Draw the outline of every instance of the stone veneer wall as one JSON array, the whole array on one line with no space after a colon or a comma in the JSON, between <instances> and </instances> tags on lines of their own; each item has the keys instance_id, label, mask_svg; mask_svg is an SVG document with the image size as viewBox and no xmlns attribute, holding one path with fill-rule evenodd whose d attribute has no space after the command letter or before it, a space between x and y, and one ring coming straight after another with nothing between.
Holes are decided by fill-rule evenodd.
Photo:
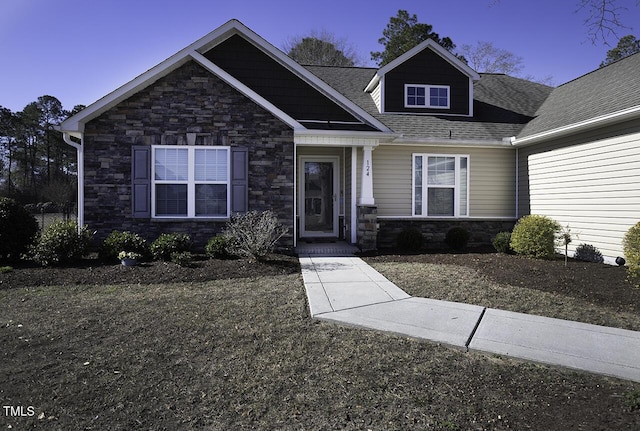
<instances>
[{"instance_id":1,"label":"stone veneer wall","mask_svg":"<svg viewBox=\"0 0 640 431\"><path fill-rule=\"evenodd\" d=\"M152 241L164 232L182 232L190 234L197 248L202 248L208 239L224 227L224 221L198 220L158 220L133 218L131 207L131 145L184 144L187 132L210 138L199 141L249 148L249 210L273 210L290 231L280 244L285 248L293 248L294 158L293 132L290 127L194 62L189 62L149 86L88 123L85 129L85 222L91 230L97 230L95 241L97 246L113 230L131 230Z\"/></svg>"},{"instance_id":2,"label":"stone veneer wall","mask_svg":"<svg viewBox=\"0 0 640 431\"><path fill-rule=\"evenodd\" d=\"M447 231L454 227L461 227L468 230L471 235L469 246L490 245L493 237L498 233L504 231L511 231L517 220L464 220L446 219L432 220L400 219L380 219L379 217L378 221L380 228L378 232L378 247L382 249L389 248L395 248L398 234L403 230L407 228L416 228L423 233L425 240L424 248L429 249L433 249L448 248L444 241Z\"/></svg>"},{"instance_id":3,"label":"stone veneer wall","mask_svg":"<svg viewBox=\"0 0 640 431\"><path fill-rule=\"evenodd\" d=\"M357 244L361 251L369 251L377 249L377 232L378 228L377 221L377 206L373 205L357 205Z\"/></svg>"}]
</instances>

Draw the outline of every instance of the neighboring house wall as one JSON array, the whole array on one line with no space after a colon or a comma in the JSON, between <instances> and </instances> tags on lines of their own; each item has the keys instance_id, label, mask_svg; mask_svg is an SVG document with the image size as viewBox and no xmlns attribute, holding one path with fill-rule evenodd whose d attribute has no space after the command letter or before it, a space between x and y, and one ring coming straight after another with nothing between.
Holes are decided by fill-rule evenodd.
<instances>
[{"instance_id":1,"label":"neighboring house wall","mask_svg":"<svg viewBox=\"0 0 640 431\"><path fill-rule=\"evenodd\" d=\"M132 217L131 174L131 154L133 145L153 145L184 142L187 132L211 136L211 140L227 146L248 148L249 169L248 184L248 210L273 210L283 224L291 229L281 244L286 247L293 247L294 161L293 131L279 120L209 72L193 62L189 62L103 114L86 125L84 139L85 153L85 223L93 230L97 231L96 240L101 241L113 230L128 230L136 232L151 241L164 232L184 232L191 235L197 248L202 247L208 239L223 228L226 220L222 219L182 219L166 220Z\"/></svg>"},{"instance_id":2,"label":"neighboring house wall","mask_svg":"<svg viewBox=\"0 0 640 431\"><path fill-rule=\"evenodd\" d=\"M542 214L557 220L563 227L569 226L574 237L569 249L573 252L580 243L591 244L599 248L603 255L613 258L623 255L622 239L627 230L640 220L640 120L599 130L595 133L578 135L569 138L519 149L521 192L521 213ZM530 205L524 206L528 201Z\"/></svg>"}]
</instances>

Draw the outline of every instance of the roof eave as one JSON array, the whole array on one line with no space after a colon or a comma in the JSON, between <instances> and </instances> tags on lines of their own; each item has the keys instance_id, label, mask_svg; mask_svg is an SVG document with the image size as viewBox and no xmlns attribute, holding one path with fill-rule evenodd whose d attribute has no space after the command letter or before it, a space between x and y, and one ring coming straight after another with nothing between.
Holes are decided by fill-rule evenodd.
<instances>
[{"instance_id":1,"label":"roof eave","mask_svg":"<svg viewBox=\"0 0 640 431\"><path fill-rule=\"evenodd\" d=\"M621 122L640 118L640 106L636 106L627 109L604 115L568 125L520 138L516 137L512 140L512 145L520 147L539 143L554 139L561 138L572 134L589 131L594 129Z\"/></svg>"}]
</instances>

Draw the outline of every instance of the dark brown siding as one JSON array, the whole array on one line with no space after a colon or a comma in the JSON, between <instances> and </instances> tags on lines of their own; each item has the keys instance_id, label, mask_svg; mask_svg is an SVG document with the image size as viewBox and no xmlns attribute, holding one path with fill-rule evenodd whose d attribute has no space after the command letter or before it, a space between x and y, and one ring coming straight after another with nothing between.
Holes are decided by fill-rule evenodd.
<instances>
[{"instance_id":1,"label":"dark brown siding","mask_svg":"<svg viewBox=\"0 0 640 431\"><path fill-rule=\"evenodd\" d=\"M450 114L456 114L469 115L469 77L463 73L430 49L425 49L387 73L385 77L385 112L408 112ZM450 86L450 109L408 108L404 107L405 84L444 85Z\"/></svg>"},{"instance_id":2,"label":"dark brown siding","mask_svg":"<svg viewBox=\"0 0 640 431\"><path fill-rule=\"evenodd\" d=\"M114 229L135 231L151 242L163 232L184 232L192 236L196 246L201 248L208 239L224 227L225 221L187 220L181 221L155 220L148 218L134 218L132 206L132 146L141 147L158 144L186 144L186 133L195 133L205 141L215 145L219 135L225 137L223 144L236 148L246 148L248 157L248 210L260 210L272 209L290 230L282 245L286 247L293 247L293 209L294 155L293 132L290 127L194 62L189 62L118 105L87 124L85 130L85 222L91 230L97 230L96 245Z\"/></svg>"}]
</instances>

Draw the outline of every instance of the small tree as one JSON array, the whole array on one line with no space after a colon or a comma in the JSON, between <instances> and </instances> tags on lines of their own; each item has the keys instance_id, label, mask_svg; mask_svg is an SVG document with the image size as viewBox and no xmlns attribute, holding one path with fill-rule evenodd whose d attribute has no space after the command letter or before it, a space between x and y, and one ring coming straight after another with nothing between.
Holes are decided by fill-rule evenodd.
<instances>
[{"instance_id":1,"label":"small tree","mask_svg":"<svg viewBox=\"0 0 640 431\"><path fill-rule=\"evenodd\" d=\"M567 266L568 260L568 246L572 241L572 237L571 230L568 224L565 228L561 228L556 238L560 245L564 246L565 251L564 254L564 265Z\"/></svg>"}]
</instances>

